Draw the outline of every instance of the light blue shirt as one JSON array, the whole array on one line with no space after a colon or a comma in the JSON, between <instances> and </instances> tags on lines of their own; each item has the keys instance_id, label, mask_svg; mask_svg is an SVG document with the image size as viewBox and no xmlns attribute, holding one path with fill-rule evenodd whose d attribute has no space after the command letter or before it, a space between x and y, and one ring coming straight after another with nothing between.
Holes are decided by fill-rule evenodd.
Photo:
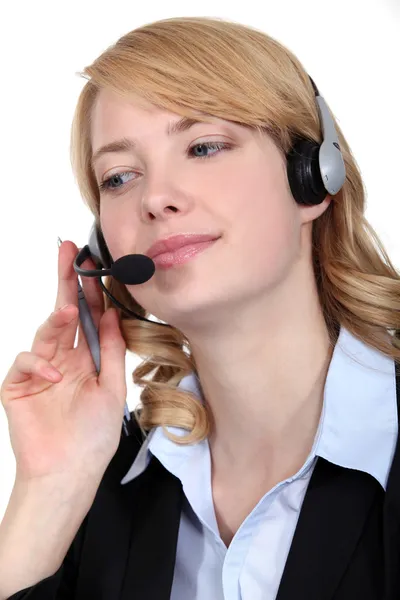
<instances>
[{"instance_id":1,"label":"light blue shirt","mask_svg":"<svg viewBox=\"0 0 400 600\"><path fill-rule=\"evenodd\" d=\"M385 490L394 454L398 430L395 370L394 361L356 338L342 327L330 362L325 385L323 406L319 425L311 453L299 471L293 476L279 483L264 496L245 519L235 534L228 549L220 537L212 498L210 453L207 439L192 445L181 446L169 440L160 427L154 428L147 437L130 469L120 483L127 483L145 470L153 454L174 475L183 483L184 501L181 516L171 600L275 600L306 490L318 456L343 467L364 471L374 477ZM181 380L179 387L195 392L204 401L197 377L192 374ZM168 427L173 434L182 435L186 433L182 428Z\"/></svg>"}]
</instances>

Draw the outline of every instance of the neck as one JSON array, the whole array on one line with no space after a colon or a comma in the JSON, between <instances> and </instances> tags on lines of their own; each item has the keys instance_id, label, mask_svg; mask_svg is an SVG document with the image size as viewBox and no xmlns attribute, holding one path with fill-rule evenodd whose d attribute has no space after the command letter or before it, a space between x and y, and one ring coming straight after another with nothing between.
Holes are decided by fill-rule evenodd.
<instances>
[{"instance_id":1,"label":"neck","mask_svg":"<svg viewBox=\"0 0 400 600\"><path fill-rule=\"evenodd\" d=\"M246 309L226 326L215 324L213 335L202 339L193 335L190 341L205 402L211 417L210 447L214 465L220 464L220 471L234 468L239 473L248 469L248 465L265 467L265 457L268 456L271 464L287 456L288 466L293 457L305 459L312 446L321 413L325 381L333 350L319 301L312 270L305 279L305 272L297 274L300 285L289 281L271 298L256 310Z\"/></svg>"}]
</instances>

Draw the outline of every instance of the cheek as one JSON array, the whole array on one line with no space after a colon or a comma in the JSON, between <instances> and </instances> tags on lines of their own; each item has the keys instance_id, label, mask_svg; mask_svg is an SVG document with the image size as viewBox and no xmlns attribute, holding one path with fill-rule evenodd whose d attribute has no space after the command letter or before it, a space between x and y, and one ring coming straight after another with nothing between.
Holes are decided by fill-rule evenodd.
<instances>
[{"instance_id":1,"label":"cheek","mask_svg":"<svg viewBox=\"0 0 400 600\"><path fill-rule=\"evenodd\" d=\"M100 218L100 222L104 238L110 253L114 261L115 261L126 253L126 248L132 248L132 253L134 246L134 240L132 240L132 233L133 225L126 222L126 220L122 222L116 211L107 213L103 211ZM119 235L115 235L117 231Z\"/></svg>"},{"instance_id":2,"label":"cheek","mask_svg":"<svg viewBox=\"0 0 400 600\"><path fill-rule=\"evenodd\" d=\"M104 219L100 218L100 224L103 236L109 252L114 261L118 259L119 253L119 245L112 232L115 231L114 226L107 217ZM108 224L105 227L104 222Z\"/></svg>"},{"instance_id":3,"label":"cheek","mask_svg":"<svg viewBox=\"0 0 400 600\"><path fill-rule=\"evenodd\" d=\"M237 191L238 195L235 197L245 199L236 204L232 230L238 236L234 243L237 248L243 249L240 257L241 269L249 269L256 275L267 274L273 279L281 273L294 258L298 244L299 227L297 221L298 211L291 194L287 192L284 181L280 178L276 179L266 176L249 180L247 187Z\"/></svg>"}]
</instances>

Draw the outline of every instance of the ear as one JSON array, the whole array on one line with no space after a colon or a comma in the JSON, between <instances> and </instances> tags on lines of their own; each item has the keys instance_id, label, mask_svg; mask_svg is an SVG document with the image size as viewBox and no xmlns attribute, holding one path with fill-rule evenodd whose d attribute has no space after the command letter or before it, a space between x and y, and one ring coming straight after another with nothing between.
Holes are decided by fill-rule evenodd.
<instances>
[{"instance_id":1,"label":"ear","mask_svg":"<svg viewBox=\"0 0 400 600\"><path fill-rule=\"evenodd\" d=\"M329 205L332 200L332 196L328 194L321 203L316 205L298 205L298 207L300 214L301 223L307 223L312 221L316 219L323 214Z\"/></svg>"}]
</instances>

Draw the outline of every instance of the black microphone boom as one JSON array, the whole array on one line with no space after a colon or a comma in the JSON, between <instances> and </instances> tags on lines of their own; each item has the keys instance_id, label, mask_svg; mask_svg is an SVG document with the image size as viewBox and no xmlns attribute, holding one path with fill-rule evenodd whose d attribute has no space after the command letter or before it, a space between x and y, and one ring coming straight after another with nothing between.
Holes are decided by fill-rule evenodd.
<instances>
[{"instance_id":1,"label":"black microphone boom","mask_svg":"<svg viewBox=\"0 0 400 600\"><path fill-rule=\"evenodd\" d=\"M144 283L152 277L155 271L155 265L151 258L142 254L132 254L123 256L114 262L112 261L109 268L103 268L103 266L91 253L89 246L85 245L79 252L74 262L74 269L79 276L90 277L112 276L122 283L130 285L135 285ZM80 266L87 258L91 258L96 265L96 269L85 269Z\"/></svg>"},{"instance_id":2,"label":"black microphone boom","mask_svg":"<svg viewBox=\"0 0 400 600\"><path fill-rule=\"evenodd\" d=\"M144 283L152 277L155 271L155 265L151 258L142 254L132 254L123 256L113 263L111 267L111 275L117 280L124 284L131 285L135 285Z\"/></svg>"},{"instance_id":3,"label":"black microphone boom","mask_svg":"<svg viewBox=\"0 0 400 600\"><path fill-rule=\"evenodd\" d=\"M172 327L168 324L151 320L144 317L126 307L115 298L107 289L101 279L104 276L111 276L120 282L126 285L136 285L144 283L152 277L155 271L155 265L151 258L145 255L139 254L132 254L123 256L111 264L109 268L102 268L103 266L96 257L92 256L89 245L85 245L80 251L74 261L74 269L76 273L82 277L97 277L100 286L111 301L128 315L137 319L165 327ZM84 269L80 266L89 256L98 268L94 269Z\"/></svg>"}]
</instances>

